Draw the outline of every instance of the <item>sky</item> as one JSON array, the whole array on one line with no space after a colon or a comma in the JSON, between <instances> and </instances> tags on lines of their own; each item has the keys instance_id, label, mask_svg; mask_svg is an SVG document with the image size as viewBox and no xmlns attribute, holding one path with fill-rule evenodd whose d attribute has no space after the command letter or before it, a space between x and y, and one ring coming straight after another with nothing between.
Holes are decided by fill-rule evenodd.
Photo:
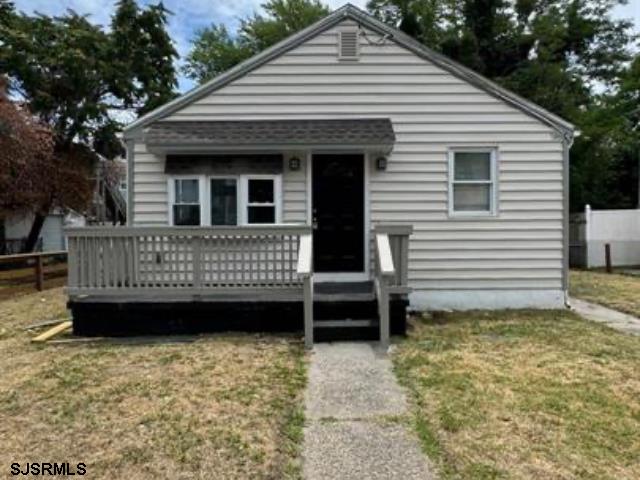
<instances>
[{"instance_id":1,"label":"sky","mask_svg":"<svg viewBox=\"0 0 640 480\"><path fill-rule=\"evenodd\" d=\"M220 24L225 24L230 32L235 32L240 19L260 11L260 5L265 0L164 0L165 6L173 13L169 22L169 31L175 43L179 54L182 58L188 53L191 40L197 30L213 23ZM49 15L62 14L67 9L72 9L81 14L88 14L93 22L104 25L109 24L116 0L14 0L17 9L26 13L38 12ZM640 32L640 0L630 0L627 5L617 7L613 14L618 18L630 18L634 20L636 31ZM194 86L190 80L180 76L179 81L179 89L184 92ZM333 9L348 3L343 0L322 0ZM351 4L364 8L368 0L351 0ZM157 3L157 0L138 0L139 4Z\"/></svg>"}]
</instances>

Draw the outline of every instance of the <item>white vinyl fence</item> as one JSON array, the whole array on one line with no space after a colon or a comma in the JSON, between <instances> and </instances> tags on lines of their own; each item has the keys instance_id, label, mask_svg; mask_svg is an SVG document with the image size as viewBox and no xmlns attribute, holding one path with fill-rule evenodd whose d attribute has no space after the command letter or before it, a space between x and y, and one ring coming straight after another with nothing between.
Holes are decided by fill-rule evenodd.
<instances>
[{"instance_id":1,"label":"white vinyl fence","mask_svg":"<svg viewBox=\"0 0 640 480\"><path fill-rule=\"evenodd\" d=\"M605 266L605 245L610 244L612 266L616 267L640 265L640 209L628 210L593 210L587 205L584 213L572 214L570 224L570 266L592 268Z\"/></svg>"}]
</instances>

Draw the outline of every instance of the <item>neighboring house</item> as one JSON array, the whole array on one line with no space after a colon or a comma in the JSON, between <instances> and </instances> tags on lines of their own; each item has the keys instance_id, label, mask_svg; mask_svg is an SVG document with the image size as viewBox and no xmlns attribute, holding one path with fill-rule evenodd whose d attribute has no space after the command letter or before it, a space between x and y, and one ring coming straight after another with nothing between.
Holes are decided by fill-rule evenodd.
<instances>
[{"instance_id":1,"label":"neighboring house","mask_svg":"<svg viewBox=\"0 0 640 480\"><path fill-rule=\"evenodd\" d=\"M373 328L385 342L391 321L391 332L404 331L404 308L425 309L514 308L562 308L566 300L568 251L568 153L574 133L574 126L428 48L349 4L311 26L132 123L124 132L129 162L129 229L71 231L74 248L69 290L77 333L126 332L138 324L142 330L161 330L163 321L183 331L210 328L249 328L249 317L258 317L260 328L302 327L303 301L307 343L330 328ZM216 316L225 307L248 310L241 315Z\"/></svg>"},{"instance_id":2,"label":"neighboring house","mask_svg":"<svg viewBox=\"0 0 640 480\"><path fill-rule=\"evenodd\" d=\"M56 210L47 216L41 230L39 241L36 250L46 252L66 250L66 241L63 229L67 227L77 227L85 225L84 217L78 213L72 212L65 213L60 210ZM33 222L33 214L28 215L20 215L7 218L4 221L4 238L0 242L3 246L2 250L0 254L7 254L22 253L24 250L25 243Z\"/></svg>"},{"instance_id":3,"label":"neighboring house","mask_svg":"<svg viewBox=\"0 0 640 480\"><path fill-rule=\"evenodd\" d=\"M96 166L94 179L95 185L92 203L87 213L87 224L124 224L126 221L127 207L126 200L126 188L123 192L122 186L126 181L126 160L119 157L109 161L105 158L99 155L99 161Z\"/></svg>"},{"instance_id":4,"label":"neighboring house","mask_svg":"<svg viewBox=\"0 0 640 480\"><path fill-rule=\"evenodd\" d=\"M56 208L45 220L35 250L48 252L66 250L67 246L64 229L88 225L111 224L124 224L126 220L126 189L122 191L122 184L126 182L126 163L125 159L116 158L113 162L108 162L101 156L92 179L95 184L92 202L87 212L64 211ZM26 245L26 240L33 222L33 214L20 214L11 216L0 221L0 255L23 253Z\"/></svg>"}]
</instances>

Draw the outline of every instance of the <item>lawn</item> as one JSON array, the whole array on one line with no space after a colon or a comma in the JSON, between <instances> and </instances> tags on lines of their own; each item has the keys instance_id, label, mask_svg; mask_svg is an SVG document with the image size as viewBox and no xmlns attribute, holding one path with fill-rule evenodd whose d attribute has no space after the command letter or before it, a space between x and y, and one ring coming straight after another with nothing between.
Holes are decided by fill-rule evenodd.
<instances>
[{"instance_id":1,"label":"lawn","mask_svg":"<svg viewBox=\"0 0 640 480\"><path fill-rule=\"evenodd\" d=\"M12 462L86 462L88 478L260 478L264 479L297 478L300 474L299 448L303 425L302 394L306 380L306 366L303 348L299 339L244 335L222 335L194 337L173 337L171 341L49 344L38 346L28 342L35 332L23 330L30 323L65 316L65 299L60 288L0 302L0 436L0 465L7 470Z\"/></svg>"},{"instance_id":2,"label":"lawn","mask_svg":"<svg viewBox=\"0 0 640 480\"><path fill-rule=\"evenodd\" d=\"M415 319L415 327L406 341L400 343L393 356L396 373L410 393L414 414L412 421L426 452L438 465L444 479L557 479L630 480L640 478L640 338L623 334L583 320L568 311L504 311L439 314Z\"/></svg>"},{"instance_id":3,"label":"lawn","mask_svg":"<svg viewBox=\"0 0 640 480\"><path fill-rule=\"evenodd\" d=\"M635 316L640 317L640 277L636 277L628 275L614 274L610 274L594 271L576 270L571 272L570 277L570 294L575 297L603 305Z\"/></svg>"}]
</instances>

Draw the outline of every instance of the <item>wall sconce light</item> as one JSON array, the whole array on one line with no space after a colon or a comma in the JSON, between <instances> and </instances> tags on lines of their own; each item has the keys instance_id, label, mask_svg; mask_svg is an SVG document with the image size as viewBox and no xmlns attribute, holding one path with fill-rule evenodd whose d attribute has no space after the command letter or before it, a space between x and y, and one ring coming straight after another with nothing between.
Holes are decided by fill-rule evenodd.
<instances>
[{"instance_id":1,"label":"wall sconce light","mask_svg":"<svg viewBox=\"0 0 640 480\"><path fill-rule=\"evenodd\" d=\"M381 156L376 159L376 166L377 170L383 171L387 169L387 159L385 156Z\"/></svg>"},{"instance_id":2,"label":"wall sconce light","mask_svg":"<svg viewBox=\"0 0 640 480\"><path fill-rule=\"evenodd\" d=\"M294 156L289 158L289 169L293 171L296 171L300 169L300 165L301 163L300 158L296 157L298 156Z\"/></svg>"}]
</instances>

